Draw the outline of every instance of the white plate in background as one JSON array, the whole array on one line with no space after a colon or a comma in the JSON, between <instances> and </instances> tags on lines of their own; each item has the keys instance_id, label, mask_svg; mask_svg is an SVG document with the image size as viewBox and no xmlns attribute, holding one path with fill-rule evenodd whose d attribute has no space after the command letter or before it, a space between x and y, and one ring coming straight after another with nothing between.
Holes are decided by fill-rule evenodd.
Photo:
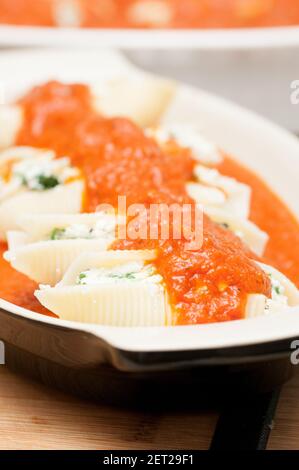
<instances>
[{"instance_id":1,"label":"white plate in background","mask_svg":"<svg viewBox=\"0 0 299 470\"><path fill-rule=\"evenodd\" d=\"M174 49L239 49L274 48L299 46L299 26L263 28L222 29L152 30L117 29L75 28L60 28L0 25L0 46L65 46L111 47L131 49L139 48Z\"/></svg>"}]
</instances>

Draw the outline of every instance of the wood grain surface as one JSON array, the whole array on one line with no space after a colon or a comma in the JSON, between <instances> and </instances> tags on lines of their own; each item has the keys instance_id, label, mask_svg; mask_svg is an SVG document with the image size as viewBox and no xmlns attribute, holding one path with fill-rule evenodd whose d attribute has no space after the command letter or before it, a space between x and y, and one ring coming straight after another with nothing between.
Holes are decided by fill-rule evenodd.
<instances>
[{"instance_id":1,"label":"wood grain surface","mask_svg":"<svg viewBox=\"0 0 299 470\"><path fill-rule=\"evenodd\" d=\"M274 427L268 443L268 449L275 450L299 450L299 366L292 380L287 384L284 387L281 394L280 399L276 413L274 423Z\"/></svg>"},{"instance_id":2,"label":"wood grain surface","mask_svg":"<svg viewBox=\"0 0 299 470\"><path fill-rule=\"evenodd\" d=\"M195 449L203 449L208 448L217 418L217 414L208 412L160 414L135 412L100 405L83 401L51 389L23 377L17 376L7 370L5 366L0 366L0 426L1 430L0 449L127 449L131 450L140 449L182 449L186 448Z\"/></svg>"},{"instance_id":3,"label":"wood grain surface","mask_svg":"<svg viewBox=\"0 0 299 470\"><path fill-rule=\"evenodd\" d=\"M217 416L215 412L203 411L199 412L153 413L150 410L146 413L136 412L100 405L77 399L10 372L5 366L0 366L0 422L1 430L0 449L51 449L126 449L130 450L145 449L207 449L216 424ZM292 381L284 387L275 419L274 428L271 434L268 449L299 449L299 370Z\"/></svg>"}]
</instances>

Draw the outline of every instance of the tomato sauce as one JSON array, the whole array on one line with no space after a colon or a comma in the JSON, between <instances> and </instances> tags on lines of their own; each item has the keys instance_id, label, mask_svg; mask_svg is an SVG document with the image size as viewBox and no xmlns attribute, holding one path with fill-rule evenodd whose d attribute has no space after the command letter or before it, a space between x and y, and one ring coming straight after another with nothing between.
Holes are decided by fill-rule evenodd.
<instances>
[{"instance_id":1,"label":"tomato sauce","mask_svg":"<svg viewBox=\"0 0 299 470\"><path fill-rule=\"evenodd\" d=\"M251 210L250 218L260 228L270 235L264 256L264 262L272 265L283 272L299 287L299 225L294 215L288 210L283 202L267 186L259 177L249 170L230 158L225 158L218 168L221 173L234 177L239 181L249 185L252 189Z\"/></svg>"},{"instance_id":2,"label":"tomato sauce","mask_svg":"<svg viewBox=\"0 0 299 470\"><path fill-rule=\"evenodd\" d=\"M34 295L34 291L38 288L37 284L29 279L24 275L13 269L3 258L3 254L7 249L6 243L0 242L0 274L1 278L0 289L0 297L7 301L27 309L46 315L55 317L56 315L49 311L41 305Z\"/></svg>"},{"instance_id":3,"label":"tomato sauce","mask_svg":"<svg viewBox=\"0 0 299 470\"><path fill-rule=\"evenodd\" d=\"M55 20L53 14L53 0L0 0L0 23L8 24L23 25L42 26L46 27L55 25Z\"/></svg>"},{"instance_id":4,"label":"tomato sauce","mask_svg":"<svg viewBox=\"0 0 299 470\"><path fill-rule=\"evenodd\" d=\"M80 0L82 11L82 26L88 27L115 28L208 28L228 28L261 27L295 25L299 24L299 6L297 0L175 0L88 0Z\"/></svg>"},{"instance_id":5,"label":"tomato sauce","mask_svg":"<svg viewBox=\"0 0 299 470\"><path fill-rule=\"evenodd\" d=\"M41 26L56 26L59 15L56 7L66 5L75 5L75 11L79 11L79 25L83 27L104 28L233 28L299 25L299 6L297 0L0 0L0 22L9 24Z\"/></svg>"},{"instance_id":6,"label":"tomato sauce","mask_svg":"<svg viewBox=\"0 0 299 470\"><path fill-rule=\"evenodd\" d=\"M26 119L18 136L17 144L53 148L59 156L68 155L74 165L79 166L86 179L85 211L93 211L101 203L117 204L118 195L127 196L127 204L142 203L147 207L152 203L187 203L194 204L185 191L185 184L192 179L194 161L188 149L183 149L173 142L161 147L130 120L122 118L103 118L93 110L89 89L83 85L65 85L54 81L31 90L20 102ZM174 324L192 324L239 319L244 316L244 307L248 293L262 293L269 296L271 290L270 281L263 271L252 261L255 257L239 238L228 230L216 224L205 216L203 223L203 246L195 251L185 251L186 239L176 240L171 237L166 240L118 240L112 248L125 249L156 248L158 252L156 267L163 277L174 312ZM251 185L253 189L252 220L269 233L271 238L265 260L279 268L297 282L299 275L299 253L293 248L298 240L298 224L287 209L259 178L230 159L226 157L219 170ZM0 286L0 296L17 304L39 311L39 307L33 297L34 284L13 270L2 260L0 264L0 271L5 279ZM284 226L278 231L273 218Z\"/></svg>"}]
</instances>

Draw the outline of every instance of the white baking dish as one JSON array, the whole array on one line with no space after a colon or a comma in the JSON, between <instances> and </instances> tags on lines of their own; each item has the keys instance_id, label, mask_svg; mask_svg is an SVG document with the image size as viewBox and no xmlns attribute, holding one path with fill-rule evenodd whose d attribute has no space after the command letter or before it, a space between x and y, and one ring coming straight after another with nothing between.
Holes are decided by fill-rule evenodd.
<instances>
[{"instance_id":1,"label":"white baking dish","mask_svg":"<svg viewBox=\"0 0 299 470\"><path fill-rule=\"evenodd\" d=\"M189 122L196 122L206 136L214 141L222 148L263 177L299 217L298 201L299 197L298 177L299 173L299 141L284 130L256 115L228 102L199 90L181 84L178 88L178 92L163 121L167 123L180 121ZM42 316L14 306L4 301L0 301L0 308L14 316L19 316L58 328L91 333L114 347L128 351L171 351L213 349L264 343L286 339L299 335L299 309L286 314L225 323L193 326L152 328L115 328L69 322ZM76 52L62 51L35 51L4 53L0 56L0 66L3 83L7 85L7 95L11 99L33 84L49 79L56 78L61 80L95 82L105 75L113 76L130 75L132 67L124 58L115 53L104 51L90 52L84 51Z\"/></svg>"}]
</instances>

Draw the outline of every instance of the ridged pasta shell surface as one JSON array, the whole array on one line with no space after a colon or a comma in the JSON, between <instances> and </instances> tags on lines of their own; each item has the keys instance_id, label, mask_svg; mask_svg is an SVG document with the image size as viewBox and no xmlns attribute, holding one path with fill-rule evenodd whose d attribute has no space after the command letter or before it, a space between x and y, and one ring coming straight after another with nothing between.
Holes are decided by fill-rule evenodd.
<instances>
[{"instance_id":1,"label":"ridged pasta shell surface","mask_svg":"<svg viewBox=\"0 0 299 470\"><path fill-rule=\"evenodd\" d=\"M36 292L36 296L42 305L58 315L61 319L91 323L96 323L104 325L129 327L146 326L166 326L168 324L168 316L164 290L161 285L137 283L133 285L128 282L121 285L81 286L69 286L53 288L46 288Z\"/></svg>"},{"instance_id":2,"label":"ridged pasta shell surface","mask_svg":"<svg viewBox=\"0 0 299 470\"><path fill-rule=\"evenodd\" d=\"M286 276L276 269L268 265L258 262L257 264L268 274L271 280L272 288L272 298L268 298L261 294L252 294L248 295L245 311L245 318L255 318L262 315L282 313L287 309L291 307L295 307L299 305L299 291L297 288Z\"/></svg>"},{"instance_id":3,"label":"ridged pasta shell surface","mask_svg":"<svg viewBox=\"0 0 299 470\"><path fill-rule=\"evenodd\" d=\"M138 262L142 264L154 259L156 253L152 251L108 251L110 252L84 254L72 264L61 282L54 287L42 286L35 294L41 304L64 319L85 322L116 326L165 326L171 324L171 313L163 283L156 279L150 277L133 279L127 276L123 278L117 277L117 268L121 273L121 267L129 263L134 263ZM78 277L83 270L96 268L101 269L114 269L113 276L102 277L101 282L83 285L78 285Z\"/></svg>"},{"instance_id":4,"label":"ridged pasta shell surface","mask_svg":"<svg viewBox=\"0 0 299 470\"><path fill-rule=\"evenodd\" d=\"M25 215L19 219L18 224L23 231L8 232L8 251L4 254L5 259L11 263L12 267L39 283L53 285L60 281L69 266L82 253L106 250L116 238L117 223L123 218L104 213L95 213L93 214L59 214Z\"/></svg>"},{"instance_id":5,"label":"ridged pasta shell surface","mask_svg":"<svg viewBox=\"0 0 299 470\"><path fill-rule=\"evenodd\" d=\"M52 189L42 192L26 190L21 193L7 199L0 204L0 239L5 240L7 231L18 229L18 220L20 216L26 213L78 213L81 211L84 186L83 180L63 185L59 185Z\"/></svg>"},{"instance_id":6,"label":"ridged pasta shell surface","mask_svg":"<svg viewBox=\"0 0 299 470\"><path fill-rule=\"evenodd\" d=\"M211 208L205 208L205 212L211 219L217 223L221 224L228 229L232 231L243 240L244 243L247 244L252 251L259 256L262 256L265 250L269 238L268 234L263 231L256 225L252 222L243 218L237 217L230 213L226 211L220 209L209 207Z\"/></svg>"},{"instance_id":7,"label":"ridged pasta shell surface","mask_svg":"<svg viewBox=\"0 0 299 470\"><path fill-rule=\"evenodd\" d=\"M194 171L194 175L197 179L198 182L191 182L187 183L186 188L188 193L196 202L201 204L205 207L212 207L224 210L237 217L246 219L249 217L251 198L251 188L247 185L239 182L233 178L221 175L216 169L208 168L202 165L197 165Z\"/></svg>"},{"instance_id":8,"label":"ridged pasta shell surface","mask_svg":"<svg viewBox=\"0 0 299 470\"><path fill-rule=\"evenodd\" d=\"M38 283L45 284L54 285L61 280L64 274L72 262L80 255L85 252L96 251L102 251L108 248L113 240L97 239L89 240L80 239L76 240L56 240L36 242L28 245L24 245L14 250L8 252L4 255L6 260L10 262L11 266L18 271L26 275L31 279Z\"/></svg>"}]
</instances>

